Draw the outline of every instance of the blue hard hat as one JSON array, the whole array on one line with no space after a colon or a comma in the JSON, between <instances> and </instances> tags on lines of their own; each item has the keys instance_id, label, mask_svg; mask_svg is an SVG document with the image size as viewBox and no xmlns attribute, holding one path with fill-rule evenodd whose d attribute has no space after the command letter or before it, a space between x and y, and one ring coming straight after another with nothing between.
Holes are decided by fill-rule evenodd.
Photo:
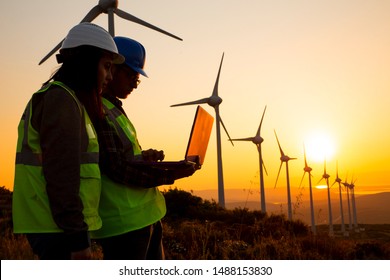
<instances>
[{"instance_id":1,"label":"blue hard hat","mask_svg":"<svg viewBox=\"0 0 390 280\"><path fill-rule=\"evenodd\" d=\"M114 38L118 51L121 55L125 57L125 64L138 73L146 77L148 77L143 69L145 63L146 53L145 49L142 44L132 39L124 37L116 36Z\"/></svg>"}]
</instances>

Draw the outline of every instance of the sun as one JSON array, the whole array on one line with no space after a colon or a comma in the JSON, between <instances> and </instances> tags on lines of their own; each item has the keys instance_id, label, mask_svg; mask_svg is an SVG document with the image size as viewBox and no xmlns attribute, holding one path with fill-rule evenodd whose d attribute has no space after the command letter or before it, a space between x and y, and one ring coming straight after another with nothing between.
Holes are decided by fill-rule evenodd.
<instances>
[{"instance_id":1,"label":"sun","mask_svg":"<svg viewBox=\"0 0 390 280\"><path fill-rule=\"evenodd\" d=\"M335 150L335 145L333 140L330 135L325 132L321 131L315 131L308 134L306 138L304 143L306 152L307 159L313 161L318 162L322 162L330 159L334 156Z\"/></svg>"}]
</instances>

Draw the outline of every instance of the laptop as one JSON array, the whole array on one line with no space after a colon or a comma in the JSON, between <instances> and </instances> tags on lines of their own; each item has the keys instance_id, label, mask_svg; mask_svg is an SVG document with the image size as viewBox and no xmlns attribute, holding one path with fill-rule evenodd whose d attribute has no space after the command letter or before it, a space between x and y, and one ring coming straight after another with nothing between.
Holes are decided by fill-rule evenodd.
<instances>
[{"instance_id":1,"label":"laptop","mask_svg":"<svg viewBox=\"0 0 390 280\"><path fill-rule=\"evenodd\" d=\"M187 167L190 165L194 165L198 164L200 168L203 165L214 121L214 118L205 110L198 104L196 111L185 154L184 159L179 161L166 161L148 162L144 161L134 162L135 165L148 166L155 168L169 170L176 170Z\"/></svg>"}]
</instances>

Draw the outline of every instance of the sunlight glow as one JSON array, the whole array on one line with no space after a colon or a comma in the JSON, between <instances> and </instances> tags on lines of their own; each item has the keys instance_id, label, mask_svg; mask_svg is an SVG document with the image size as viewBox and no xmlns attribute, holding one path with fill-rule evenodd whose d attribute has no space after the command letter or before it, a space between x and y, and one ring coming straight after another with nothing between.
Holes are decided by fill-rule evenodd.
<instances>
[{"instance_id":1,"label":"sunlight glow","mask_svg":"<svg viewBox=\"0 0 390 280\"><path fill-rule=\"evenodd\" d=\"M318 185L314 188L319 189L327 189L327 186L325 185Z\"/></svg>"},{"instance_id":2,"label":"sunlight glow","mask_svg":"<svg viewBox=\"0 0 390 280\"><path fill-rule=\"evenodd\" d=\"M327 160L333 157L335 151L335 147L334 142L328 134L321 132L316 131L307 136L305 142L305 147L308 160L311 160L317 162L322 162L326 159Z\"/></svg>"}]
</instances>

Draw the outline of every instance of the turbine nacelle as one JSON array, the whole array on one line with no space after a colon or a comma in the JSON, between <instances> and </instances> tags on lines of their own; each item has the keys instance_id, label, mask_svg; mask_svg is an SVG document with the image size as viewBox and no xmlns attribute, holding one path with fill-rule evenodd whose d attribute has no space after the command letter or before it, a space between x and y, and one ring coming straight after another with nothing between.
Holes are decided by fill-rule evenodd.
<instances>
[{"instance_id":1,"label":"turbine nacelle","mask_svg":"<svg viewBox=\"0 0 390 280\"><path fill-rule=\"evenodd\" d=\"M98 5L99 6L100 6L104 13L107 13L109 8L114 8L114 9L118 7L118 0L99 0Z\"/></svg>"},{"instance_id":2,"label":"turbine nacelle","mask_svg":"<svg viewBox=\"0 0 390 280\"><path fill-rule=\"evenodd\" d=\"M341 183L345 186L343 187L350 188L350 184L346 182Z\"/></svg>"},{"instance_id":3,"label":"turbine nacelle","mask_svg":"<svg viewBox=\"0 0 390 280\"><path fill-rule=\"evenodd\" d=\"M294 160L298 158L290 158L290 157L286 155L282 155L280 158L281 161L284 162L288 162L290 160Z\"/></svg>"},{"instance_id":4,"label":"turbine nacelle","mask_svg":"<svg viewBox=\"0 0 390 280\"><path fill-rule=\"evenodd\" d=\"M259 145L263 143L264 139L260 136L257 136L253 137L252 141L254 144Z\"/></svg>"},{"instance_id":5,"label":"turbine nacelle","mask_svg":"<svg viewBox=\"0 0 390 280\"><path fill-rule=\"evenodd\" d=\"M312 168L308 166L305 166L303 169L304 171L310 173L312 170Z\"/></svg>"},{"instance_id":6,"label":"turbine nacelle","mask_svg":"<svg viewBox=\"0 0 390 280\"><path fill-rule=\"evenodd\" d=\"M355 185L356 180L353 181L352 179L351 182L349 185L350 189L352 189L356 186Z\"/></svg>"},{"instance_id":7,"label":"turbine nacelle","mask_svg":"<svg viewBox=\"0 0 390 280\"><path fill-rule=\"evenodd\" d=\"M207 104L214 108L222 103L223 99L216 95L213 95L208 99Z\"/></svg>"},{"instance_id":8,"label":"turbine nacelle","mask_svg":"<svg viewBox=\"0 0 390 280\"><path fill-rule=\"evenodd\" d=\"M312 168L308 166L307 160L306 158L306 154L305 145L303 145L304 151L304 159L305 167L303 168L304 172L308 172L310 175L310 173L312 170Z\"/></svg>"},{"instance_id":9,"label":"turbine nacelle","mask_svg":"<svg viewBox=\"0 0 390 280\"><path fill-rule=\"evenodd\" d=\"M261 128L265 113L266 109L266 106L265 106L260 123L260 124L257 131L255 136L253 137L244 138L238 139L233 139L231 140L244 141L251 141L260 148L260 145L263 143L264 139L260 136L260 132Z\"/></svg>"},{"instance_id":10,"label":"turbine nacelle","mask_svg":"<svg viewBox=\"0 0 390 280\"><path fill-rule=\"evenodd\" d=\"M337 183L340 185L341 183L342 185L342 180L337 176L333 184L332 185L332 186Z\"/></svg>"}]
</instances>

